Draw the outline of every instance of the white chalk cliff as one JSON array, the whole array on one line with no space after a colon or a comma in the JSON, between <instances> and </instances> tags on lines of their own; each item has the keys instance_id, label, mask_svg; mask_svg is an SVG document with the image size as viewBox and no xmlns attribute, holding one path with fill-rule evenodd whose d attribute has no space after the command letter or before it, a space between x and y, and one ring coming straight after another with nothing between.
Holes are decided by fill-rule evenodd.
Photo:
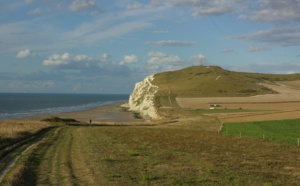
<instances>
[{"instance_id":1,"label":"white chalk cliff","mask_svg":"<svg viewBox=\"0 0 300 186\"><path fill-rule=\"evenodd\" d=\"M155 95L158 89L158 87L152 84L153 78L154 80L154 75L153 75L146 77L143 81L136 83L135 87L129 98L129 104L128 102L129 110L139 112L142 116L147 117L153 119L160 119L156 108L154 103Z\"/></svg>"}]
</instances>

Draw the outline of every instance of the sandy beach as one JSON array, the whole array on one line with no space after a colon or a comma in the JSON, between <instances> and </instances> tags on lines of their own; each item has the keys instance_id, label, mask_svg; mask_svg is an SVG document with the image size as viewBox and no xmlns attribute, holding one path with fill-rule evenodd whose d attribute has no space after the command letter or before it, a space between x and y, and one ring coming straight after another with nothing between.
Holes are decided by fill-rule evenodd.
<instances>
[{"instance_id":1,"label":"sandy beach","mask_svg":"<svg viewBox=\"0 0 300 186\"><path fill-rule=\"evenodd\" d=\"M133 117L133 113L128 111L124 111L120 106L125 103L123 102L119 102L115 103L98 107L86 110L71 112L64 113L48 114L43 114L24 117L19 119L20 120L32 120L37 121L54 116L64 118L72 118L82 122L90 123L89 122L91 119L94 124L101 123L106 122L104 123L111 122L143 122L144 120Z\"/></svg>"}]
</instances>

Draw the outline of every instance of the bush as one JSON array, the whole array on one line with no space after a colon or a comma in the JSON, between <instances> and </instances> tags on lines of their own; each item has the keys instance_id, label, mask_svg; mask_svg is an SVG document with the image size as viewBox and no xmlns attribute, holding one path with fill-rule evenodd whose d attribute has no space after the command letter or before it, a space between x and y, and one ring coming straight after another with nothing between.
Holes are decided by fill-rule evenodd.
<instances>
[{"instance_id":1,"label":"bush","mask_svg":"<svg viewBox=\"0 0 300 186\"><path fill-rule=\"evenodd\" d=\"M141 113L135 112L133 112L133 117L139 119L143 119L143 117L139 114Z\"/></svg>"},{"instance_id":2,"label":"bush","mask_svg":"<svg viewBox=\"0 0 300 186\"><path fill-rule=\"evenodd\" d=\"M52 116L54 117L44 119L40 121L48 122L59 123L78 123L80 122L76 120L71 118L62 118L56 117Z\"/></svg>"}]
</instances>

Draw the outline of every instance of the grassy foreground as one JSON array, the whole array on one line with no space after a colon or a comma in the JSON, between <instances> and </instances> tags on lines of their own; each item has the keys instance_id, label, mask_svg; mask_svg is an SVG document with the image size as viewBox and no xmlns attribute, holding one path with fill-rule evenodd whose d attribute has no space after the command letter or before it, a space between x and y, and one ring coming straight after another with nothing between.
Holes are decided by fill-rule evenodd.
<instances>
[{"instance_id":1,"label":"grassy foreground","mask_svg":"<svg viewBox=\"0 0 300 186\"><path fill-rule=\"evenodd\" d=\"M300 138L300 119L294 119L290 120L270 121L253 122L239 123L225 123L222 132L224 134L247 137L250 138L265 140L273 141L292 144L298 144L298 138Z\"/></svg>"},{"instance_id":2,"label":"grassy foreground","mask_svg":"<svg viewBox=\"0 0 300 186\"><path fill-rule=\"evenodd\" d=\"M300 180L300 148L295 148L295 146L247 139L241 139L234 137L219 135L214 132L208 132L196 126L202 123L194 123L195 126L172 124L165 126L146 127L130 126L66 126L54 128L45 134L45 138L35 145L18 163L3 180L2 185L21 185L25 183L29 185L297 185Z\"/></svg>"}]
</instances>

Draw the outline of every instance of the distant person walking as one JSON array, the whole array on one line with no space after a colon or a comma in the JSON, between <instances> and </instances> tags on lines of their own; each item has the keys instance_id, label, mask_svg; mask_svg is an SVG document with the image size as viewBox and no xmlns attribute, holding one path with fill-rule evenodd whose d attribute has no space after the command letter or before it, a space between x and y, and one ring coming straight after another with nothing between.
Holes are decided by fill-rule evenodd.
<instances>
[{"instance_id":1,"label":"distant person walking","mask_svg":"<svg viewBox=\"0 0 300 186\"><path fill-rule=\"evenodd\" d=\"M91 118L89 121L89 125L91 126L92 122Z\"/></svg>"}]
</instances>

